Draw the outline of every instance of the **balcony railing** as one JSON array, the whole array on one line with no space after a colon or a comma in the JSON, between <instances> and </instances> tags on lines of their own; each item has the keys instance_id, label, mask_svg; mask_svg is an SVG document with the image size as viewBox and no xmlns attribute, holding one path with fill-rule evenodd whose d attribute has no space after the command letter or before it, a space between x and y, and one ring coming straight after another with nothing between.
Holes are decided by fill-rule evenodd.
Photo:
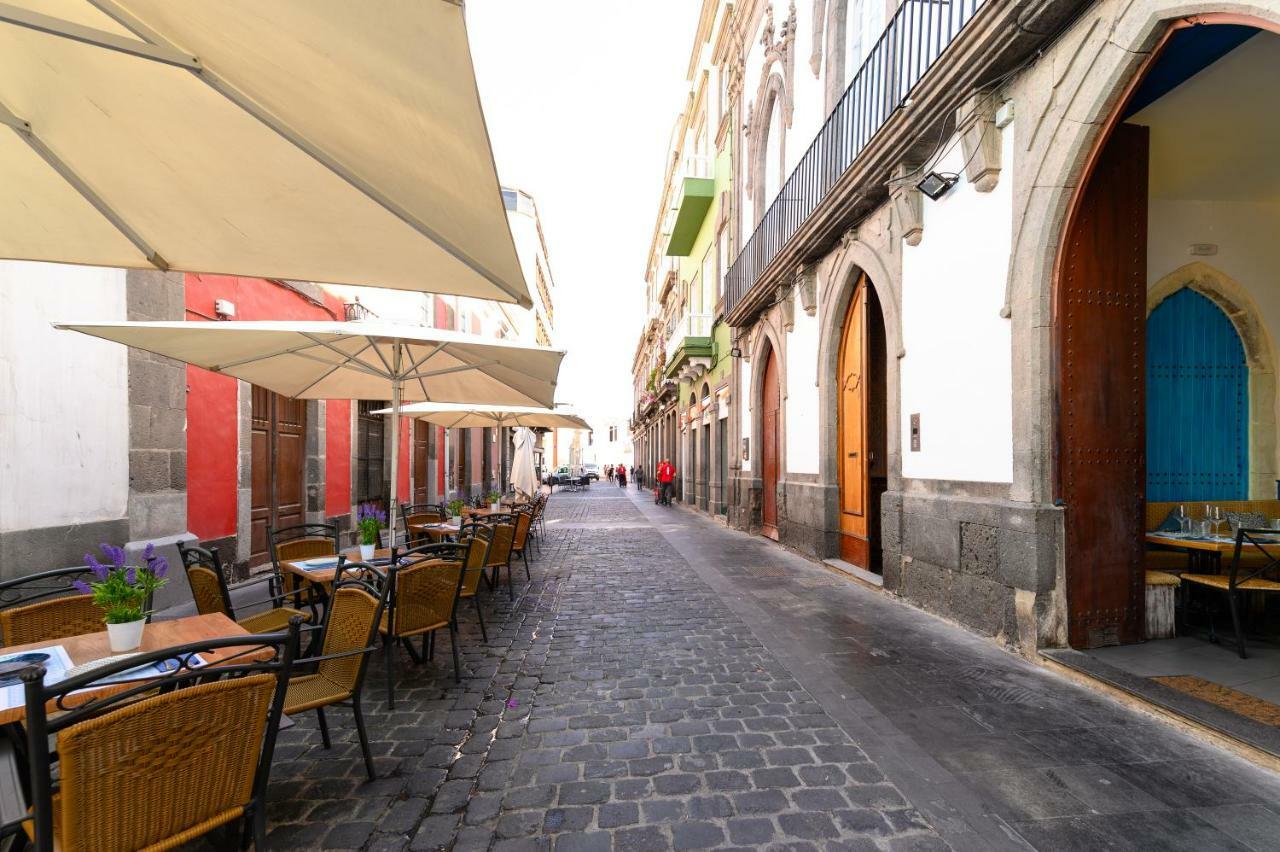
<instances>
[{"instance_id":1,"label":"balcony railing","mask_svg":"<svg viewBox=\"0 0 1280 852\"><path fill-rule=\"evenodd\" d=\"M710 338L712 331L712 316L708 314L686 314L676 321L669 332L666 344L666 362L670 364L676 351L682 346L686 337L693 337Z\"/></svg>"},{"instance_id":2,"label":"balcony railing","mask_svg":"<svg viewBox=\"0 0 1280 852\"><path fill-rule=\"evenodd\" d=\"M914 88L986 0L906 0L893 17L810 146L762 218L726 275L725 310L728 314L744 298L768 266L810 216L893 113L904 103Z\"/></svg>"}]
</instances>

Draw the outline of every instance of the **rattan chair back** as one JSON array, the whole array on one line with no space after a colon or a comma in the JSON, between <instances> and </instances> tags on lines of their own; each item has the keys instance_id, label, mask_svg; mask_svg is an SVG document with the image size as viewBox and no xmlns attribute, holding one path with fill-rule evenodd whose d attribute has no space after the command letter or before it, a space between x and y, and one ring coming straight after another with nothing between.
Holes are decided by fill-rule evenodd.
<instances>
[{"instance_id":1,"label":"rattan chair back","mask_svg":"<svg viewBox=\"0 0 1280 852\"><path fill-rule=\"evenodd\" d=\"M92 600L91 596L82 594L71 585L76 580L89 581L95 579L89 568L77 566L27 575L0 583L0 638L7 647L57 639L103 631L104 612Z\"/></svg>"},{"instance_id":2,"label":"rattan chair back","mask_svg":"<svg viewBox=\"0 0 1280 852\"><path fill-rule=\"evenodd\" d=\"M344 579L335 585L327 609L321 654L323 658L318 664L317 672L328 681L350 694L358 689L362 680L369 653L375 649L378 627L385 604L387 583L378 588L357 579Z\"/></svg>"},{"instance_id":3,"label":"rattan chair back","mask_svg":"<svg viewBox=\"0 0 1280 852\"><path fill-rule=\"evenodd\" d=\"M222 568L220 557L216 548L208 549L180 542L177 546L181 557L197 612L203 614L221 613L234 620L235 616L230 597L229 589Z\"/></svg>"},{"instance_id":4,"label":"rattan chair back","mask_svg":"<svg viewBox=\"0 0 1280 852\"><path fill-rule=\"evenodd\" d=\"M484 563L486 567L506 566L509 562L514 542L516 526L508 514L501 516L491 516L487 521L491 536Z\"/></svg>"},{"instance_id":5,"label":"rattan chair back","mask_svg":"<svg viewBox=\"0 0 1280 852\"><path fill-rule=\"evenodd\" d=\"M532 511L528 509L518 509L513 514L515 525L512 547L514 551L523 551L526 546L533 519Z\"/></svg>"},{"instance_id":6,"label":"rattan chair back","mask_svg":"<svg viewBox=\"0 0 1280 852\"><path fill-rule=\"evenodd\" d=\"M307 582L296 574L283 570L282 563L339 554L337 527L330 524L302 524L276 530L268 527L268 543L279 594L294 595L303 590Z\"/></svg>"},{"instance_id":7,"label":"rattan chair back","mask_svg":"<svg viewBox=\"0 0 1280 852\"><path fill-rule=\"evenodd\" d=\"M23 672L35 846L41 852L95 852L111 850L172 848L247 815L252 818L257 848L265 848L265 789L288 677L298 647L298 623L285 632L256 636L248 647L244 637L223 638L142 654L46 687L42 666ZM142 665L162 662L173 666L171 674L135 683L108 695L80 692L97 680ZM206 655L216 651L230 655L216 668L190 665L191 655ZM57 754L52 754L48 743L57 735Z\"/></svg>"},{"instance_id":8,"label":"rattan chair back","mask_svg":"<svg viewBox=\"0 0 1280 852\"><path fill-rule=\"evenodd\" d=\"M471 542L466 565L466 570L460 595L464 598L472 597L477 593L480 580L486 567L486 559L492 535L491 528L476 522L467 522L461 527L458 538L459 542Z\"/></svg>"},{"instance_id":9,"label":"rattan chair back","mask_svg":"<svg viewBox=\"0 0 1280 852\"><path fill-rule=\"evenodd\" d=\"M388 569L388 635L403 638L434 630L452 621L472 547L472 541L461 543L432 544L410 549L402 553L392 552L392 566Z\"/></svg>"}]
</instances>

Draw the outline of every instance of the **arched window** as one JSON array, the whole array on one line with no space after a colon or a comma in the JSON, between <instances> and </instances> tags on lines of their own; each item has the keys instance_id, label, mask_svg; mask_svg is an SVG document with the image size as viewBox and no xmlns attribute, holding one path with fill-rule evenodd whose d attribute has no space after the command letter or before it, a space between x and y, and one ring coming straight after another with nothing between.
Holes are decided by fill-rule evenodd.
<instances>
[{"instance_id":1,"label":"arched window","mask_svg":"<svg viewBox=\"0 0 1280 852\"><path fill-rule=\"evenodd\" d=\"M775 93L771 96L768 114L768 123L764 132L763 195L759 216L763 216L779 193L783 178L783 154L784 124L782 116L782 106L780 97Z\"/></svg>"},{"instance_id":2,"label":"arched window","mask_svg":"<svg viewBox=\"0 0 1280 852\"><path fill-rule=\"evenodd\" d=\"M1249 497L1249 422L1248 369L1244 348L1234 325L1215 303L1197 291L1184 287L1163 300L1147 317L1147 492L1148 501L1244 500Z\"/></svg>"}]
</instances>

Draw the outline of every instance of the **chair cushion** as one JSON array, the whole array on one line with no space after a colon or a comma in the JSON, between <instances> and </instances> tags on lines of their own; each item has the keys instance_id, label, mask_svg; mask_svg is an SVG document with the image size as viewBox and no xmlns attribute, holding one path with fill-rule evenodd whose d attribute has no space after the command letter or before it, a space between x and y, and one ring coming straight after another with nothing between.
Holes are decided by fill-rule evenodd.
<instances>
[{"instance_id":1,"label":"chair cushion","mask_svg":"<svg viewBox=\"0 0 1280 852\"><path fill-rule=\"evenodd\" d=\"M351 691L318 674L291 677L287 688L283 711L286 715L293 714L347 700L351 697Z\"/></svg>"},{"instance_id":2,"label":"chair cushion","mask_svg":"<svg viewBox=\"0 0 1280 852\"><path fill-rule=\"evenodd\" d=\"M1178 576L1166 572L1154 570L1147 570L1145 573L1145 584L1148 586L1176 586L1180 584L1180 580Z\"/></svg>"},{"instance_id":3,"label":"chair cushion","mask_svg":"<svg viewBox=\"0 0 1280 852\"><path fill-rule=\"evenodd\" d=\"M291 618L295 616L301 617L304 623L310 622L311 618L308 613L289 607L279 607L237 619L237 624L251 633L269 633L287 629Z\"/></svg>"}]
</instances>

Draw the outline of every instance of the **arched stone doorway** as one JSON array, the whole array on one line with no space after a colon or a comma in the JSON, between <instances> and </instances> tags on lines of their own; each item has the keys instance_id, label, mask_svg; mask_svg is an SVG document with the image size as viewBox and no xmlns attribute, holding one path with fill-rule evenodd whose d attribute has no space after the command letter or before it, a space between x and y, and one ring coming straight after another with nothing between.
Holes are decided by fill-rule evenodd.
<instances>
[{"instance_id":1,"label":"arched stone doorway","mask_svg":"<svg viewBox=\"0 0 1280 852\"><path fill-rule=\"evenodd\" d=\"M778 485L780 476L781 395L778 359L773 347L769 345L764 356L761 387L760 442L759 454L761 474L761 533L774 540L778 540Z\"/></svg>"},{"instance_id":2,"label":"arched stone doorway","mask_svg":"<svg viewBox=\"0 0 1280 852\"><path fill-rule=\"evenodd\" d=\"M1184 267L1165 274L1187 254L1218 255L1217 243L1199 243L1185 234L1220 233L1234 263L1243 267L1242 255L1259 252L1263 239L1248 247L1226 241L1235 234L1227 207L1249 201L1275 170L1272 159L1252 150L1250 124L1258 113L1249 106L1248 84L1257 83L1257 69L1276 68L1280 38L1232 19L1220 21L1211 16L1172 24L1111 111L1072 200L1057 255L1053 301L1054 422L1053 492L1064 513L1064 589L1068 643L1080 648L1141 642L1144 634L1148 443L1147 420L1148 309L1185 285ZM1268 443L1259 464L1274 470L1274 370L1267 366L1260 384L1250 366L1249 390L1263 383L1251 418L1249 443L1252 460L1259 439ZM1185 133L1188 121L1203 121L1210 103L1219 126L1212 135L1219 143L1209 169L1192 173L1184 168L1205 136ZM1251 461L1249 497L1267 492ZM1212 299L1229 318L1233 310Z\"/></svg>"}]
</instances>

